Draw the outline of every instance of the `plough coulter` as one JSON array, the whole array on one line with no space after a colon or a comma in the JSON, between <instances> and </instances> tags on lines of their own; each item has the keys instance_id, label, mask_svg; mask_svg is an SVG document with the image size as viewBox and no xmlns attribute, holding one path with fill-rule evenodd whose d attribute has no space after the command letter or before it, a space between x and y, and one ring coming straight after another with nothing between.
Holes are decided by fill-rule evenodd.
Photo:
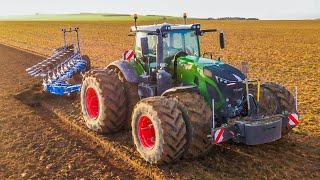
<instances>
[{"instance_id":1,"label":"plough coulter","mask_svg":"<svg viewBox=\"0 0 320 180\"><path fill-rule=\"evenodd\" d=\"M78 27L73 29L62 29L64 37L64 45L54 50L52 56L27 69L26 70L28 74L35 77L39 77L43 78L43 88L44 90L56 95L63 95L72 93L80 91L81 85L78 80L72 83L70 81L86 71L90 65L90 62L88 56L82 56L80 49L79 31ZM76 33L77 40L77 44L68 44L66 40L66 35L69 33ZM79 84L72 84L77 83Z\"/></svg>"},{"instance_id":2,"label":"plough coulter","mask_svg":"<svg viewBox=\"0 0 320 180\"><path fill-rule=\"evenodd\" d=\"M248 145L256 145L276 141L291 131L299 122L299 117L297 111L297 96L293 96L284 86L271 82L262 82L258 79L252 79L248 77L246 68L238 69L223 62L221 57L214 58L211 53L201 53L200 38L208 33L218 33L221 49L225 48L223 31L216 29L201 29L200 24L161 24L140 26L136 25L137 16L135 14L135 26L131 27L130 34L136 37L134 48L125 52L122 59L114 61L104 68L88 70L89 60L81 56L79 42L76 49L73 45L65 45L54 52L53 56L26 70L31 75L44 78L43 83L44 89L52 93L60 95L81 91L80 95L83 118L87 126L94 131L105 134L117 132L130 123L133 139L137 150L146 161L158 164L175 162L182 158L190 158L202 156L208 153L213 145L227 141L231 141ZM89 70L84 74L80 91L80 84L71 84L67 81L78 72L82 73ZM63 32L78 32L78 29Z\"/></svg>"}]
</instances>

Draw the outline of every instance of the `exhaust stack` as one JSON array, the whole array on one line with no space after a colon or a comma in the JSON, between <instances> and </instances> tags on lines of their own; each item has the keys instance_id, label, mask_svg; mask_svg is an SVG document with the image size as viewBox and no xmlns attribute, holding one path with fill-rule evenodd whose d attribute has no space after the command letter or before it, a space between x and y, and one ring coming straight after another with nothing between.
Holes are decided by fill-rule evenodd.
<instances>
[{"instance_id":1,"label":"exhaust stack","mask_svg":"<svg viewBox=\"0 0 320 180\"><path fill-rule=\"evenodd\" d=\"M187 24L187 13L185 11L183 14L184 22L184 24Z\"/></svg>"}]
</instances>

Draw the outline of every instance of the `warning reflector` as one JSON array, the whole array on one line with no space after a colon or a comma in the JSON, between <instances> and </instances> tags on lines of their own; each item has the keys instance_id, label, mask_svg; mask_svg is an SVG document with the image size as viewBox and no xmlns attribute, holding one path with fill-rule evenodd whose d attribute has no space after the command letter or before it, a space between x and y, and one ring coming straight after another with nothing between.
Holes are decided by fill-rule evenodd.
<instances>
[{"instance_id":1,"label":"warning reflector","mask_svg":"<svg viewBox=\"0 0 320 180\"><path fill-rule=\"evenodd\" d=\"M129 50L125 51L124 55L124 59L130 61L136 57L135 52L132 50Z\"/></svg>"},{"instance_id":2,"label":"warning reflector","mask_svg":"<svg viewBox=\"0 0 320 180\"><path fill-rule=\"evenodd\" d=\"M215 143L219 143L223 141L223 135L225 130L226 129L222 128L220 129L215 132L214 139Z\"/></svg>"},{"instance_id":3,"label":"warning reflector","mask_svg":"<svg viewBox=\"0 0 320 180\"><path fill-rule=\"evenodd\" d=\"M297 126L295 125L299 124L299 119L298 114L294 113L290 114L288 116L289 121L288 124L290 126Z\"/></svg>"}]
</instances>

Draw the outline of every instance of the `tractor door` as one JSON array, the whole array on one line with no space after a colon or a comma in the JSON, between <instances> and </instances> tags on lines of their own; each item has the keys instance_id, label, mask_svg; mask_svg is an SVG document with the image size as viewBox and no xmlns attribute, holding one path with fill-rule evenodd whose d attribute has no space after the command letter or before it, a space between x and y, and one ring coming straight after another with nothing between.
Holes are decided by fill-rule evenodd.
<instances>
[{"instance_id":1,"label":"tractor door","mask_svg":"<svg viewBox=\"0 0 320 180\"><path fill-rule=\"evenodd\" d=\"M135 50L138 61L142 64L146 72L149 68L155 68L156 66L156 54L157 36L155 35L147 35L147 33L141 32L137 32L136 36L135 45ZM149 59L149 63L142 60L141 42L141 38L143 38L144 37L148 37L149 55L148 54Z\"/></svg>"}]
</instances>

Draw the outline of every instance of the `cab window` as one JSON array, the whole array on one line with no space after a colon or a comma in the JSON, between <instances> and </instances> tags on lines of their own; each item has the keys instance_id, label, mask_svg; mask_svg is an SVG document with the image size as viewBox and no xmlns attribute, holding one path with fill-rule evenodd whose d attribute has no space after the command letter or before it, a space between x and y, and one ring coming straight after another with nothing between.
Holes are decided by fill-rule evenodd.
<instances>
[{"instance_id":1,"label":"cab window","mask_svg":"<svg viewBox=\"0 0 320 180\"><path fill-rule=\"evenodd\" d=\"M135 48L135 50L137 57L142 57L141 50L141 38L146 37L148 37L149 56L155 57L156 55L157 38L157 36L153 35L147 35L147 34L142 32L138 32L136 35Z\"/></svg>"}]
</instances>

